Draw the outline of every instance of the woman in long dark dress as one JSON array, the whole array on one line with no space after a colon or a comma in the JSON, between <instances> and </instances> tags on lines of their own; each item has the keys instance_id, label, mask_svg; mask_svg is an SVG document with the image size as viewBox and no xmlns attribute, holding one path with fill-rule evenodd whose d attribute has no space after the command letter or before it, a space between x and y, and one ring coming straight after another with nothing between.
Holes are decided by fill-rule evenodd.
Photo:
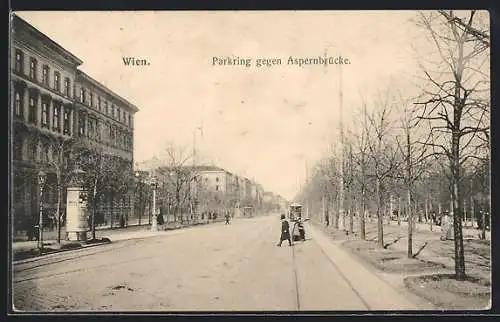
<instances>
[{"instance_id":1,"label":"woman in long dark dress","mask_svg":"<svg viewBox=\"0 0 500 322\"><path fill-rule=\"evenodd\" d=\"M281 245L284 240L288 240L289 244L289 246L292 246L289 223L286 219L285 215L283 213L281 216L281 233L280 242L276 245L281 247Z\"/></svg>"}]
</instances>

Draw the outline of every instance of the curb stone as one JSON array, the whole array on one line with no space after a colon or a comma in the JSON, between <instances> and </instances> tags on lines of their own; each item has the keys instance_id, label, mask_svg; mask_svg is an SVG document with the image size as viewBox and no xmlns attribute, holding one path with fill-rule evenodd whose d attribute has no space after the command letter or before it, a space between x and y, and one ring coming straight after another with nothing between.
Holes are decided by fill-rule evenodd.
<instances>
[{"instance_id":1,"label":"curb stone","mask_svg":"<svg viewBox=\"0 0 500 322\"><path fill-rule=\"evenodd\" d=\"M56 249L47 253L40 255L29 256L29 257L22 259L17 260L13 260L12 263L13 265L27 263L32 262L50 257L51 255L55 255L61 253L80 250L87 248L105 245L111 244L112 242L110 241L108 242L103 242L87 244L80 244L79 246L67 248ZM30 252L36 249L32 249L32 250L26 252Z\"/></svg>"}]
</instances>

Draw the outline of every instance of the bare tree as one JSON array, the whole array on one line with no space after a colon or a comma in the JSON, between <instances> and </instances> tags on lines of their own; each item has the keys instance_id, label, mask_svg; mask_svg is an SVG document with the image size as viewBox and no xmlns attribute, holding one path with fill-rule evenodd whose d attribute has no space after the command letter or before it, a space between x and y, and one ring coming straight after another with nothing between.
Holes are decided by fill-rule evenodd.
<instances>
[{"instance_id":1,"label":"bare tree","mask_svg":"<svg viewBox=\"0 0 500 322\"><path fill-rule=\"evenodd\" d=\"M114 205L117 197L121 198L129 185L129 180L132 180L132 171L131 164L117 156L110 154L104 147L97 143L85 141L80 141L74 145L73 158L74 168L78 168L84 171L84 188L90 192L91 225L92 239L96 240L96 216L99 200L104 199L111 204L111 228L114 221Z\"/></svg>"},{"instance_id":2,"label":"bare tree","mask_svg":"<svg viewBox=\"0 0 500 322\"><path fill-rule=\"evenodd\" d=\"M389 140L393 126L391 119L391 114L394 108L394 98L388 89L385 93L381 93L376 97L372 111L367 116L369 123L369 132L370 136L368 142L368 148L370 152L369 157L373 164L373 173L368 174L375 179L376 188L376 213L378 222L377 226L378 234L378 246L384 248L383 231L383 208L384 196L383 194L385 182L397 167L397 160L396 158L397 150Z\"/></svg>"},{"instance_id":3,"label":"bare tree","mask_svg":"<svg viewBox=\"0 0 500 322\"><path fill-rule=\"evenodd\" d=\"M347 231L352 234L354 233L354 216L355 208L356 196L354 188L354 170L355 172L354 164L353 147L351 142L347 139L345 139L346 150L345 171L344 177L345 175L344 183L346 188L348 204L348 209L349 227Z\"/></svg>"},{"instance_id":4,"label":"bare tree","mask_svg":"<svg viewBox=\"0 0 500 322\"><path fill-rule=\"evenodd\" d=\"M186 148L180 147L173 144L169 144L166 150L166 155L165 166L157 169L157 175L159 176L159 180L165 182L165 189L164 193L168 194L172 194L175 202L174 207L174 220L176 221L182 213L184 207L191 196L192 191L191 186L196 177L196 172L191 165L189 167L189 161L191 160L192 156Z\"/></svg>"},{"instance_id":5,"label":"bare tree","mask_svg":"<svg viewBox=\"0 0 500 322\"><path fill-rule=\"evenodd\" d=\"M301 189L295 200L304 204L308 201L311 207L312 213L320 213L325 217L328 226L330 217L326 218L331 213L336 214L330 208L333 200L337 197L339 177L336 165L338 162L334 156L321 158L313 167L311 175L306 184ZM313 211L321 208L322 211Z\"/></svg>"},{"instance_id":6,"label":"bare tree","mask_svg":"<svg viewBox=\"0 0 500 322\"><path fill-rule=\"evenodd\" d=\"M437 53L438 62L434 68L422 66L427 86L423 90L424 98L418 102L421 106L420 119L429 121L431 132L431 141L424 143L433 148L433 153L445 155L448 160L451 177L455 253L455 279L463 280L466 275L465 271L462 226L462 198L460 189L461 169L469 159L477 157L478 147L478 141L482 134L489 132L489 126L486 121L489 117L489 89L490 85L489 74L489 33L479 30L487 24L487 17L473 10L466 13L450 11L444 11L419 13L417 23L429 37L431 42Z\"/></svg>"},{"instance_id":7,"label":"bare tree","mask_svg":"<svg viewBox=\"0 0 500 322\"><path fill-rule=\"evenodd\" d=\"M403 99L400 94L401 120L402 140L397 139L398 147L404 162L403 180L405 187L407 204L406 206L408 218L408 243L407 254L408 258L413 258L413 252L412 245L414 218L412 209L413 191L413 187L416 181L420 179L426 168L425 161L428 160L427 145L423 144L418 144L419 140L417 129L419 119L417 118L415 107Z\"/></svg>"},{"instance_id":8,"label":"bare tree","mask_svg":"<svg viewBox=\"0 0 500 322\"><path fill-rule=\"evenodd\" d=\"M49 158L48 163L50 167L54 172L56 177L57 203L56 205L55 216L57 228L57 241L59 244L61 240L62 218L61 207L64 188L66 187L71 176L71 164L68 159L73 147L74 139L51 135L44 135L45 141L48 144L49 148L52 152Z\"/></svg>"},{"instance_id":9,"label":"bare tree","mask_svg":"<svg viewBox=\"0 0 500 322\"><path fill-rule=\"evenodd\" d=\"M353 178L359 187L361 198L361 210L359 216L359 221L360 239L365 240L366 236L365 225L365 217L367 209L367 194L368 184L367 180L368 164L368 153L369 149L368 140L368 127L366 105L363 99L361 113L361 122L360 126L353 126L352 129L361 129L361 133L348 132L352 141L351 143L354 148L352 155L353 161L352 168L357 167L358 171L353 171Z\"/></svg>"}]
</instances>

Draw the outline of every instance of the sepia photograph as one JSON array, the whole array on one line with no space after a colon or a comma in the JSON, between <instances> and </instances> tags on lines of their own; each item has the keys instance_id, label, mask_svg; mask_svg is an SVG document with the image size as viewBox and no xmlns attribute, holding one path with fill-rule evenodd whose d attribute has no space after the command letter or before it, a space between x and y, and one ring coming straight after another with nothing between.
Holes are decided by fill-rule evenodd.
<instances>
[{"instance_id":1,"label":"sepia photograph","mask_svg":"<svg viewBox=\"0 0 500 322\"><path fill-rule=\"evenodd\" d=\"M11 273L9 294L10 314L69 313L163 313L226 312L420 312L470 310L481 312L491 309L491 159L490 16L487 10L222 11L15 11L10 13L9 110L9 262Z\"/></svg>"}]
</instances>

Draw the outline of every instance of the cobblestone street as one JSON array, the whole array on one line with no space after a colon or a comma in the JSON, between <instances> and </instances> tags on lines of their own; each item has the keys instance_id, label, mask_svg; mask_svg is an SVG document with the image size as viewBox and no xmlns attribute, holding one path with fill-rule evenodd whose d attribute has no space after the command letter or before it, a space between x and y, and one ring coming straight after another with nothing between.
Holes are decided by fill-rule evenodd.
<instances>
[{"instance_id":1,"label":"cobblestone street","mask_svg":"<svg viewBox=\"0 0 500 322\"><path fill-rule=\"evenodd\" d=\"M90 249L79 250L15 265L14 270L14 303L16 310L25 311L211 311L238 310L366 310L380 307L380 300L375 299L383 286L397 299L384 298L382 306L386 309L397 308L419 308L386 285L382 285L378 277L369 273L365 278L362 289L357 290L356 282L350 281L345 266L331 261L331 256L325 256L328 249L321 245L322 239L313 237L319 233L309 226L312 233L305 242L298 242L291 248L285 242L281 248L275 245L279 236L279 218L273 215L248 219L234 220L229 226L221 223L161 234L153 237L124 240ZM347 270L356 271L356 267L350 266Z\"/></svg>"}]
</instances>

